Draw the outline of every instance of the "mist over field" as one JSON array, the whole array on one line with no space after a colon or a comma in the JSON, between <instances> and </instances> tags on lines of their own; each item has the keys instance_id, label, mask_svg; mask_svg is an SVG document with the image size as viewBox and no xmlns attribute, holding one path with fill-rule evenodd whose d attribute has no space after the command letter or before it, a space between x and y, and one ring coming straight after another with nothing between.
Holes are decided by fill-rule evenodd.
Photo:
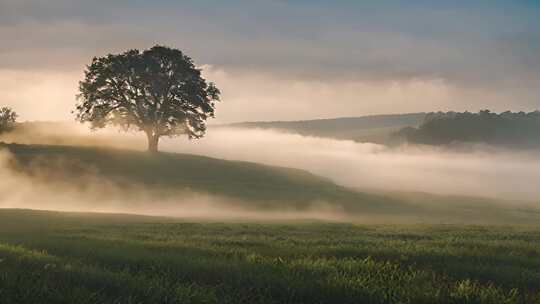
<instances>
[{"instance_id":1,"label":"mist over field","mask_svg":"<svg viewBox=\"0 0 540 304\"><path fill-rule=\"evenodd\" d=\"M317 219L336 220L346 218L339 208L319 203L315 203L301 211L290 208L276 208L262 212L256 208L249 208L230 198L187 189L179 189L164 195L158 192L162 189L155 189L138 184L128 185L100 177L92 166L85 163L59 160L59 163L54 165L55 168L80 167L84 169L85 173L74 176L60 170L53 172L44 168L39 158L31 164L33 168L28 172L21 172L17 167L17 161L11 152L0 149L0 192L4 195L0 196L0 208L26 208L44 210L120 213L142 214L162 216L225 219L229 218L244 219Z\"/></svg>"},{"instance_id":2,"label":"mist over field","mask_svg":"<svg viewBox=\"0 0 540 304\"><path fill-rule=\"evenodd\" d=\"M393 147L375 144L325 138L304 136L271 130L219 127L211 127L206 137L197 141L182 138L162 139L161 144L163 150L168 152L187 153L231 160L249 161L271 165L303 169L315 174L329 178L340 185L366 191L416 191L442 194L467 195L536 203L540 194L540 190L533 181L540 180L540 150L517 150L470 144L451 147L439 147L416 145L404 145ZM138 133L125 133L110 129L94 132L88 131L84 126L66 123L60 129L56 123L48 124L39 125L39 132L29 129L7 134L2 137L4 141L28 144L50 144L100 146L128 149L145 150L144 138ZM208 196L194 204L199 206L216 205L216 199ZM188 195L180 200L195 201ZM51 199L51 201L65 201L62 199ZM45 189L41 193L53 192ZM41 198L48 196L41 194Z\"/></svg>"},{"instance_id":3,"label":"mist over field","mask_svg":"<svg viewBox=\"0 0 540 304\"><path fill-rule=\"evenodd\" d=\"M330 178L340 184L350 187L367 189L434 192L444 194L470 195L500 198L512 200L538 200L540 190L534 181L540 180L540 151L535 150L521 151L477 145L469 145L453 148L406 145L395 148L369 143L360 143L352 141L310 137L267 130L217 128L211 130L206 137L196 142L181 140L164 140L163 145L164 150L178 152L199 154L221 158L259 162L267 164L299 168Z\"/></svg>"},{"instance_id":4,"label":"mist over field","mask_svg":"<svg viewBox=\"0 0 540 304\"><path fill-rule=\"evenodd\" d=\"M163 172L156 168L156 173L147 168L138 170L139 164L121 163L119 170L120 176L103 175L98 164L86 161L77 154L86 150L75 146L87 146L89 155L97 156L100 150L113 153L120 159L132 157L134 153L139 158L152 161L152 156L145 153L122 150L114 151L109 148L142 150L142 142L137 136L120 134L115 131L108 130L104 132L94 133L69 123L40 123L40 134L32 134L20 130L4 135L1 139L7 142L21 144L22 149L32 155L26 161L0 144L0 193L0 208L26 208L47 210L119 213L124 213L194 218L267 220L274 219L313 219L338 220L346 217L340 207L328 204L323 201L314 200L300 210L294 205L287 207L286 203L268 208L249 202L244 198L236 198L214 193L204 185L195 189L186 184L180 184L174 189L167 186L166 177L162 177ZM136 172L151 174L151 178L155 181L153 186L132 178L136 173L124 173L122 166L128 166ZM40 147L47 149L51 144L58 145L58 151L45 152ZM64 149L69 150L72 146L76 155L67 155ZM58 126L70 127L68 131L59 131ZM40 150L37 154L33 155L32 149ZM229 162L214 160L218 163L226 164ZM201 158L197 161L205 163L205 159ZM233 164L232 168L243 168ZM105 154L101 159L111 155ZM287 178L287 172L282 177ZM204 169L197 165L197 169Z\"/></svg>"},{"instance_id":5,"label":"mist over field","mask_svg":"<svg viewBox=\"0 0 540 304\"><path fill-rule=\"evenodd\" d=\"M107 304L136 303L191 304L310 304L403 304L426 303L457 304L540 304L540 1L401 1L303 1L297 0L169 1L0 0L0 261L0 304L49 303Z\"/></svg>"}]
</instances>

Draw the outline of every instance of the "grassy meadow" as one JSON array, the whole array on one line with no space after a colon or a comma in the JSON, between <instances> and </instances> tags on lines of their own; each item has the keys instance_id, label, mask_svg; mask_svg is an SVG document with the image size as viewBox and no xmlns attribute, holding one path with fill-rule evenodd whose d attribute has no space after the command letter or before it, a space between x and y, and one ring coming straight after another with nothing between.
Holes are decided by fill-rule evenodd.
<instances>
[{"instance_id":1,"label":"grassy meadow","mask_svg":"<svg viewBox=\"0 0 540 304\"><path fill-rule=\"evenodd\" d=\"M97 209L116 199L126 212L141 204L159 209L161 201L172 203L173 210L193 209L197 205L181 203L187 190L220 198L226 208L250 210L266 216L275 210L279 215L294 214L295 220L275 220L281 217L219 217L219 210L204 218L188 217L156 217L124 214L55 212L24 209L0 209L0 304L41 303L415 303L540 303L540 213L534 204L521 204L482 198L398 192L367 192L340 186L325 178L300 170L184 154L164 153L153 155L142 152L90 147L0 144L2 150L0 204L16 199L34 201L32 208L49 209L51 201L58 197L66 200L71 210L86 210L81 199ZM322 220L302 220L295 217L309 212L317 200L347 216L336 222L325 216Z\"/></svg>"},{"instance_id":2,"label":"grassy meadow","mask_svg":"<svg viewBox=\"0 0 540 304\"><path fill-rule=\"evenodd\" d=\"M0 303L540 303L540 228L528 226L413 225L360 225L325 222L231 222L227 223L125 215L70 213L6 209L0 211Z\"/></svg>"}]
</instances>

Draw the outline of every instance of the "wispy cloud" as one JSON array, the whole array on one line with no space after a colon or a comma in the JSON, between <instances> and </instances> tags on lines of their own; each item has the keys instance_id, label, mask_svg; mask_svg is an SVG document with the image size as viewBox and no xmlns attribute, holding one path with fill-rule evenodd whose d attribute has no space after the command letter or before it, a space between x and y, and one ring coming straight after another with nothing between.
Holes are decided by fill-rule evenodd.
<instances>
[{"instance_id":1,"label":"wispy cloud","mask_svg":"<svg viewBox=\"0 0 540 304\"><path fill-rule=\"evenodd\" d=\"M24 1L0 0L0 76L7 77L6 70L38 75L64 73L66 78L76 78L92 56L121 51L130 48L146 48L156 43L177 47L192 55L198 64L209 65L238 79L221 80L228 89L228 103L240 105L220 116L227 121L254 118L242 114L239 108L257 105L275 110L267 114L269 119L289 119L288 112L274 107L275 100L281 103L287 91L286 84L302 84L306 91L320 92L322 84L335 88L335 94L322 94L339 108L351 108L349 115L418 110L428 111L449 108L477 110L481 108L529 110L540 107L540 32L539 5L531 1L459 1L450 3L443 1L227 1L91 1ZM370 92L378 89L384 92L390 82L406 88L412 83L441 83L455 92L451 99L405 90L391 102ZM288 103L290 107L316 102L303 116L342 115L343 111L318 109L319 100L310 94L298 94L293 87ZM255 90L254 85L261 85L257 96L229 97L242 95L241 75L279 84L281 91L267 91L264 83L247 82L244 89ZM65 82L63 91L71 93L75 89L71 82ZM380 105L376 110L368 106L356 107L360 102ZM61 102L72 105L73 98L62 97ZM48 100L54 97L45 88L42 93ZM26 103L17 99L7 99L4 103ZM11 90L23 90L22 86L13 86ZM345 94L358 98L340 98ZM357 84L348 92L351 83Z\"/></svg>"}]
</instances>

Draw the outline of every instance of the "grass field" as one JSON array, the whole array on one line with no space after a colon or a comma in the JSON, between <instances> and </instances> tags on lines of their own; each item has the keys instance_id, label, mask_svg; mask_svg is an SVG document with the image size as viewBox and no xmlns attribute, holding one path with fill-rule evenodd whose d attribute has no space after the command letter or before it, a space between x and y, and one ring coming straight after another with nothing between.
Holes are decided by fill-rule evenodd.
<instances>
[{"instance_id":1,"label":"grass field","mask_svg":"<svg viewBox=\"0 0 540 304\"><path fill-rule=\"evenodd\" d=\"M324 222L223 223L136 216L69 213L5 209L0 211L0 303L540 303L540 227L520 226L411 225L405 226L340 224Z\"/></svg>"}]
</instances>

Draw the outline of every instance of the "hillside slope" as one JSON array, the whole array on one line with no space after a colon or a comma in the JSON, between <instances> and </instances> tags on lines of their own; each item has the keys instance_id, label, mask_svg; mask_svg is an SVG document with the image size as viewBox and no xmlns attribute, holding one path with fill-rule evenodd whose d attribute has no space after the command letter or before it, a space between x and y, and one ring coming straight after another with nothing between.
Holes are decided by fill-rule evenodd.
<instances>
[{"instance_id":1,"label":"hillside slope","mask_svg":"<svg viewBox=\"0 0 540 304\"><path fill-rule=\"evenodd\" d=\"M4 148L10 152L13 159L10 163L11 169L42 182L60 182L60 187L67 186L85 191L89 187L98 188L102 185L111 185L124 190L127 200L138 200L141 190L156 200L171 199L187 191L211 195L225 199L230 203L256 209L268 209L303 210L315 204L331 205L340 210L355 212L362 210L394 209L395 203L382 197L356 192L340 186L327 179L302 170L270 166L247 162L224 160L187 154L161 153L154 155L143 152L122 150L59 146L0 144L0 149Z\"/></svg>"},{"instance_id":2,"label":"hillside slope","mask_svg":"<svg viewBox=\"0 0 540 304\"><path fill-rule=\"evenodd\" d=\"M331 218L332 213L342 219L370 222L493 223L536 223L540 221L540 212L535 206L487 199L478 199L463 197L446 197L428 194L419 196L399 193L366 193L340 186L327 179L302 170L270 166L247 162L231 161L193 155L169 153L150 154L138 151L59 146L0 144L0 161L0 190L4 193L0 200L0 206L10 197L30 199L36 202L30 208L51 209L47 202L58 198L67 201L70 207L61 210L99 210L98 206L114 203L121 205L126 212L134 212L132 206L158 207L165 202L170 205L169 211L193 208L205 203L192 194L200 194L219 200L221 210L238 209L255 211L260 213L277 212L294 212L305 217L311 217L310 212L318 212L317 218ZM88 209L77 208L82 200L96 208ZM150 214L175 215L167 212L155 213ZM5 183L14 177L18 178L15 182ZM279 218L283 213L274 213L273 217ZM217 213L211 209L207 209L207 213ZM30 207L24 204L18 207Z\"/></svg>"},{"instance_id":3,"label":"hillside slope","mask_svg":"<svg viewBox=\"0 0 540 304\"><path fill-rule=\"evenodd\" d=\"M229 124L228 127L272 129L309 136L326 137L330 138L352 140L362 142L372 142L384 144L389 142L391 134L405 127L415 127L421 124L426 114L424 113L412 113L408 114L374 115L370 116L337 118L296 121L247 122Z\"/></svg>"}]
</instances>

